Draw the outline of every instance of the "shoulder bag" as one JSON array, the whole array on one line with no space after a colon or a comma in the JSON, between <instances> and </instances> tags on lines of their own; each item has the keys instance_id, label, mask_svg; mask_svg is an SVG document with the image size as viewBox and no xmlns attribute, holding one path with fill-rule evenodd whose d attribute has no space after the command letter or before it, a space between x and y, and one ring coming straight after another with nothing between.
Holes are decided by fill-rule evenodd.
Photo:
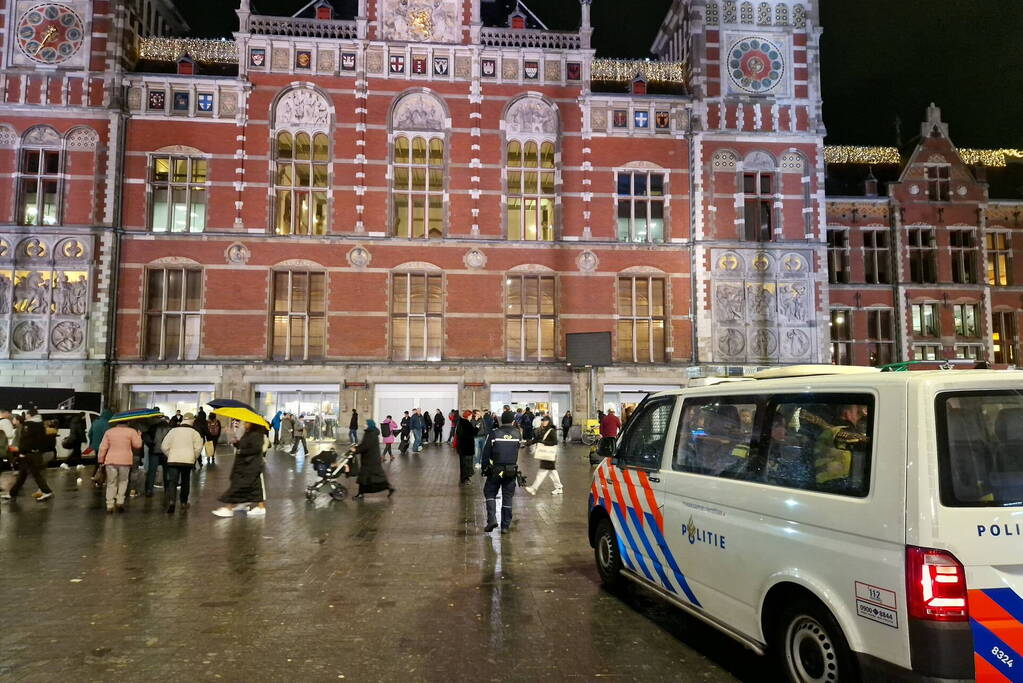
<instances>
[{"instance_id":1,"label":"shoulder bag","mask_svg":"<svg viewBox=\"0 0 1023 683\"><path fill-rule=\"evenodd\" d=\"M556 460L557 450L556 446L547 445L541 442L536 444L534 450L534 459L552 462ZM543 438L544 441L552 429L548 429Z\"/></svg>"}]
</instances>

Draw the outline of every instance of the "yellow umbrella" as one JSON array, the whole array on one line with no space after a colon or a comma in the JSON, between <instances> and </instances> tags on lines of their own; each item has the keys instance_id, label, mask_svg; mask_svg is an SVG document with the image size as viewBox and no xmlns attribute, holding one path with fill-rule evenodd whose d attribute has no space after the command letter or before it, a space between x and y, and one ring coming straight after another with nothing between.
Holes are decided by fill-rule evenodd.
<instances>
[{"instance_id":1,"label":"yellow umbrella","mask_svg":"<svg viewBox=\"0 0 1023 683\"><path fill-rule=\"evenodd\" d=\"M262 426L270 431L270 426L265 419L256 413L245 408L235 407L222 407L211 411L215 414L234 419Z\"/></svg>"}]
</instances>

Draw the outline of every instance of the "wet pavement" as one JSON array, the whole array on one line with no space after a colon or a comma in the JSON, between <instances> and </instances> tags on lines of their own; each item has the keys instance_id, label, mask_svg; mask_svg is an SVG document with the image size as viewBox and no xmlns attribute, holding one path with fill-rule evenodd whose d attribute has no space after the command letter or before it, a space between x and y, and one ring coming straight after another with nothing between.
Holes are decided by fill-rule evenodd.
<instances>
[{"instance_id":1,"label":"wet pavement","mask_svg":"<svg viewBox=\"0 0 1023 683\"><path fill-rule=\"evenodd\" d=\"M267 517L222 519L210 514L227 483L232 456L218 455L219 467L204 469L194 480L191 511L166 514L160 497L132 499L125 515L106 515L99 495L74 470L48 470L55 498L38 504L25 493L17 502L0 504L0 573L4 608L0 615L0 680L51 681L58 677L84 681L197 679L202 680L508 681L608 679L618 681L763 681L767 662L633 585L611 593L600 586L587 538L586 515L589 469L583 446L565 448L558 460L566 495L552 496L549 480L535 498L518 490L512 534L486 534L480 477L459 488L457 458L451 448L434 446L384 465L397 494L370 494L362 501L305 501L303 489L315 476L305 460L276 451L268 454ZM9 488L11 473L0 474L0 488ZM530 459L525 466L531 480L537 466Z\"/></svg>"}]
</instances>

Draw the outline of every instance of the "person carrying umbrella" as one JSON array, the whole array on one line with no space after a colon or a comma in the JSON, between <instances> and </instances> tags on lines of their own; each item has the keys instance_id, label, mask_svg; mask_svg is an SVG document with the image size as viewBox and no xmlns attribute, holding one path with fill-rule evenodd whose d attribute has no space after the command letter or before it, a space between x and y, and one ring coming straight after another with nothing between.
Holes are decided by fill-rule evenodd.
<instances>
[{"instance_id":1,"label":"person carrying umbrella","mask_svg":"<svg viewBox=\"0 0 1023 683\"><path fill-rule=\"evenodd\" d=\"M214 510L213 514L220 517L231 517L239 510L245 511L247 515L261 517L266 515L263 481L263 465L264 443L267 439L269 424L260 416L248 408L234 407L224 407L213 410L215 414L238 420L243 424L244 430L236 445L236 455L231 471L229 488L220 498L223 506Z\"/></svg>"}]
</instances>

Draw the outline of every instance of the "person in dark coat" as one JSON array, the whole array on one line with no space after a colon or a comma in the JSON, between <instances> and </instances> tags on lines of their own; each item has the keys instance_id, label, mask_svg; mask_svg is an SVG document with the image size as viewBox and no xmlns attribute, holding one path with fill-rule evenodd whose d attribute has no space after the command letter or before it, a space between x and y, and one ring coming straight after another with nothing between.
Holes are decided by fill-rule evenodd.
<instances>
[{"instance_id":1,"label":"person in dark coat","mask_svg":"<svg viewBox=\"0 0 1023 683\"><path fill-rule=\"evenodd\" d=\"M264 441L267 433L263 426L245 422L245 431L236 445L236 454L231 473L229 489L220 499L224 506L213 511L214 516L232 517L236 510L245 510L249 516L265 516L265 499L262 479L263 467Z\"/></svg>"},{"instance_id":2,"label":"person in dark coat","mask_svg":"<svg viewBox=\"0 0 1023 683\"><path fill-rule=\"evenodd\" d=\"M358 416L357 410L353 409L352 412L349 425L349 439L351 444L356 444L358 440L357 438L358 424Z\"/></svg>"},{"instance_id":3,"label":"person in dark coat","mask_svg":"<svg viewBox=\"0 0 1023 683\"><path fill-rule=\"evenodd\" d=\"M401 419L400 426L399 450L402 455L406 453L409 447L410 443L411 423L410 416L408 411L404 411L404 415Z\"/></svg>"},{"instance_id":4,"label":"person in dark coat","mask_svg":"<svg viewBox=\"0 0 1023 683\"><path fill-rule=\"evenodd\" d=\"M475 439L478 430L471 420L473 415L471 411L465 410L456 422L454 427L457 453L459 457L460 471L460 483L464 485L470 482L474 471Z\"/></svg>"},{"instance_id":5,"label":"person in dark coat","mask_svg":"<svg viewBox=\"0 0 1023 683\"><path fill-rule=\"evenodd\" d=\"M197 412L193 423L193 427L199 434L203 441L203 452L201 452L197 460L200 470L203 465L202 457L205 450L205 444L210 438L209 432L208 417L203 408L200 407Z\"/></svg>"},{"instance_id":6,"label":"person in dark coat","mask_svg":"<svg viewBox=\"0 0 1023 683\"><path fill-rule=\"evenodd\" d=\"M533 439L534 427L533 429L534 414L528 406L522 415L520 423L520 427L522 434L522 439L526 441L530 441Z\"/></svg>"},{"instance_id":7,"label":"person in dark coat","mask_svg":"<svg viewBox=\"0 0 1023 683\"><path fill-rule=\"evenodd\" d=\"M71 418L69 426L69 434L66 440L70 445L69 450L69 454L66 463L69 466L83 467L82 462L82 446L87 440L85 425L85 413L78 413Z\"/></svg>"},{"instance_id":8,"label":"person in dark coat","mask_svg":"<svg viewBox=\"0 0 1023 683\"><path fill-rule=\"evenodd\" d=\"M359 473L357 479L359 486L359 491L353 498L362 500L365 493L373 493L388 490L388 498L397 490L390 485L382 465L379 440L380 433L374 420L368 418L361 442L353 450L359 457Z\"/></svg>"},{"instance_id":9,"label":"person in dark coat","mask_svg":"<svg viewBox=\"0 0 1023 683\"><path fill-rule=\"evenodd\" d=\"M570 410L566 412L561 421L561 425L563 434L563 442L568 443L569 435L570 430L573 424L573 418Z\"/></svg>"},{"instance_id":10,"label":"person in dark coat","mask_svg":"<svg viewBox=\"0 0 1023 683\"><path fill-rule=\"evenodd\" d=\"M409 420L409 428L413 437L412 453L419 453L422 449L422 444L424 425L424 420L418 408L415 408Z\"/></svg>"},{"instance_id":11,"label":"person in dark coat","mask_svg":"<svg viewBox=\"0 0 1023 683\"><path fill-rule=\"evenodd\" d=\"M440 409L437 409L433 418L434 434L434 443L439 444L443 441L443 431L445 422L445 418Z\"/></svg>"}]
</instances>

